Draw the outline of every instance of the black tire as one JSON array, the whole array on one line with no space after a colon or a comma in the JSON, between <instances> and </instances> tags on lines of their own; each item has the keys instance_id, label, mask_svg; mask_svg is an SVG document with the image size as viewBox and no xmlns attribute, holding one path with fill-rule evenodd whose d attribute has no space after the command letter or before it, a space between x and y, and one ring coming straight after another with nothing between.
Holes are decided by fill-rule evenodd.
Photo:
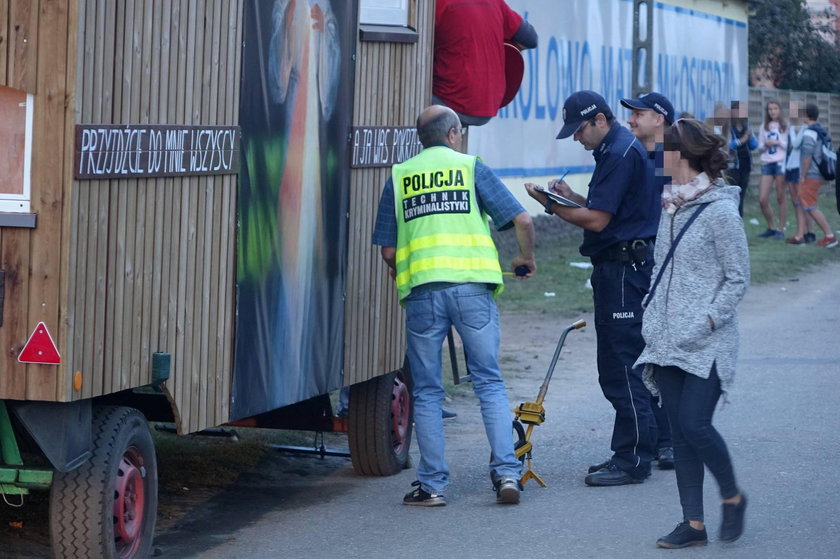
<instances>
[{"instance_id":1,"label":"black tire","mask_svg":"<svg viewBox=\"0 0 840 559\"><path fill-rule=\"evenodd\" d=\"M512 423L515 436L514 439L514 450L517 450L521 447L527 442L525 436L525 429L522 423L518 419L514 419ZM523 455L520 459L520 461L524 462L525 456Z\"/></svg>"},{"instance_id":2,"label":"black tire","mask_svg":"<svg viewBox=\"0 0 840 559\"><path fill-rule=\"evenodd\" d=\"M353 467L359 475L386 476L395 474L408 466L413 419L413 409L407 373L400 370L351 386L348 419L348 440Z\"/></svg>"},{"instance_id":3,"label":"black tire","mask_svg":"<svg viewBox=\"0 0 840 559\"><path fill-rule=\"evenodd\" d=\"M50 533L54 556L58 559L121 559L144 558L150 555L156 520L158 479L154 445L146 418L137 410L126 407L103 407L94 409L92 425L93 443L93 455L85 464L68 473L55 472L50 495ZM121 515L114 514L117 507L122 511Z\"/></svg>"}]
</instances>

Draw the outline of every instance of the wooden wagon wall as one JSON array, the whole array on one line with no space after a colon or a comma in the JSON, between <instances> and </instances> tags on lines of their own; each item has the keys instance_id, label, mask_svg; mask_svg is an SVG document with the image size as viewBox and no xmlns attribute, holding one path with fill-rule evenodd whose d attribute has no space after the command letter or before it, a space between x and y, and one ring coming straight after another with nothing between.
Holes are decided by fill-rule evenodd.
<instances>
[{"instance_id":1,"label":"wooden wagon wall","mask_svg":"<svg viewBox=\"0 0 840 559\"><path fill-rule=\"evenodd\" d=\"M405 348L404 321L394 285L380 256L378 248L370 244L378 201L391 168L368 168L352 170L351 189L345 325L345 385L354 384L402 367ZM431 101L432 49L434 18L434 2L422 0L409 0L409 25L419 32L417 43L358 42L355 78L354 126L414 126L418 114Z\"/></svg>"},{"instance_id":2,"label":"wooden wagon wall","mask_svg":"<svg viewBox=\"0 0 840 559\"><path fill-rule=\"evenodd\" d=\"M172 355L170 378L164 387L180 413L179 429L188 432L228 421L234 316L236 174L201 177L74 181L71 200L67 318L66 371L83 371L85 380L81 393L70 392L73 398L86 398L146 384L151 381L151 361L154 351ZM238 125L242 0L80 0L78 12L76 121L80 123L123 124Z\"/></svg>"},{"instance_id":3,"label":"wooden wagon wall","mask_svg":"<svg viewBox=\"0 0 840 559\"><path fill-rule=\"evenodd\" d=\"M75 4L67 0L7 0L0 4L0 84L34 94L33 150L31 178L32 188L31 211L37 215L37 228L0 227L0 269L5 270L5 299L2 325L0 329L0 398L55 400L66 395L61 370L55 366L19 364L17 356L37 323L42 320L56 337L61 338L62 307L67 303L61 295L62 282L66 276L67 251L58 240L67 231L68 215L66 180L72 147L67 139L73 124L72 108L66 106L72 102L75 74L70 53L74 52L75 34L71 32L75 19Z\"/></svg>"}]
</instances>

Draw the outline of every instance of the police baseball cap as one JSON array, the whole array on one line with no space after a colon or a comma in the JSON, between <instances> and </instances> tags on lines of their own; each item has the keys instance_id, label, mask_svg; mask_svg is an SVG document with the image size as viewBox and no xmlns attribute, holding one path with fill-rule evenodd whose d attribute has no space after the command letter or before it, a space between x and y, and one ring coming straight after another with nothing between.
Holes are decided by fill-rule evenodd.
<instances>
[{"instance_id":1,"label":"police baseball cap","mask_svg":"<svg viewBox=\"0 0 840 559\"><path fill-rule=\"evenodd\" d=\"M611 116L612 113L604 98L596 92L587 90L582 90L574 93L566 99L563 108L563 114L564 124L556 138L561 139L567 138L576 132L583 122L592 119L599 113L603 113L607 116Z\"/></svg>"},{"instance_id":2,"label":"police baseball cap","mask_svg":"<svg viewBox=\"0 0 840 559\"><path fill-rule=\"evenodd\" d=\"M657 92L651 92L641 95L635 99L623 99L620 101L622 106L630 109L645 110L653 110L663 115L667 124L672 124L674 119L674 110L672 105L668 99L663 95Z\"/></svg>"}]
</instances>

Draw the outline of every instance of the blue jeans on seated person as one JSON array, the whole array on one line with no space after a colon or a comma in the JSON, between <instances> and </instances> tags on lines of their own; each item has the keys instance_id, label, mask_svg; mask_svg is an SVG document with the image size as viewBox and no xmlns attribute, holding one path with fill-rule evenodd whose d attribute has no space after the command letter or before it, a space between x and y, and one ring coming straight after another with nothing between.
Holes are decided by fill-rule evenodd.
<instances>
[{"instance_id":1,"label":"blue jeans on seated person","mask_svg":"<svg viewBox=\"0 0 840 559\"><path fill-rule=\"evenodd\" d=\"M434 283L415 287L406 299L407 352L413 386L415 433L421 456L417 469L417 476L423 490L432 493L442 493L448 485L449 470L444 455L444 430L441 412L445 393L442 385L441 352L444 340L452 325L456 329L462 340L474 391L479 400L485 430L491 449L490 469L501 477L520 477L522 464L515 457L512 435L512 415L498 364L498 353L500 338L499 314L491 291L485 283Z\"/></svg>"}]
</instances>

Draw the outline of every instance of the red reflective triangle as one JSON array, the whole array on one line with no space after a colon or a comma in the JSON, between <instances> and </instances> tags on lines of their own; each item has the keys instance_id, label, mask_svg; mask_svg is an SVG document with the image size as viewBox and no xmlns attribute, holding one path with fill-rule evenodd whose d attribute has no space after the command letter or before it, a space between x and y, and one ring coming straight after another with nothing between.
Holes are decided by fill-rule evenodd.
<instances>
[{"instance_id":1,"label":"red reflective triangle","mask_svg":"<svg viewBox=\"0 0 840 559\"><path fill-rule=\"evenodd\" d=\"M22 363L51 364L59 364L61 361L60 355L53 340L44 323L39 322L32 333L18 357L18 361Z\"/></svg>"}]
</instances>

